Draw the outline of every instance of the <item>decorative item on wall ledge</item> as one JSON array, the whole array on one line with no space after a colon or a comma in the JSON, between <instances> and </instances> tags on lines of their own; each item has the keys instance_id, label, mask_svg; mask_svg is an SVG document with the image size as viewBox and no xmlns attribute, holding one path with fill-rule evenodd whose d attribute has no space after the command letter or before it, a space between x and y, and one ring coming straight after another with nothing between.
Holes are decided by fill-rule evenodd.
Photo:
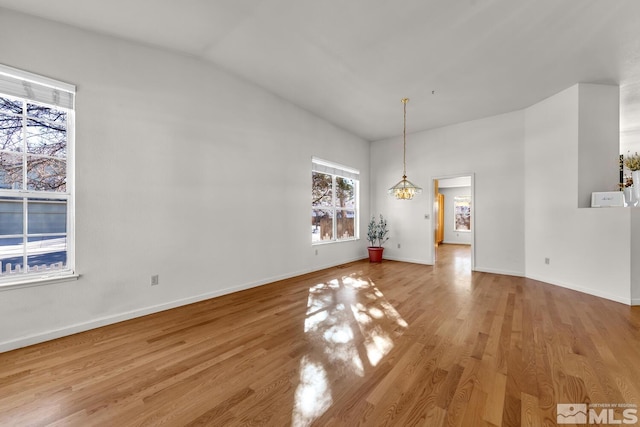
<instances>
[{"instance_id":1,"label":"decorative item on wall ledge","mask_svg":"<svg viewBox=\"0 0 640 427\"><path fill-rule=\"evenodd\" d=\"M638 205L638 201L635 197L634 193L633 180L631 175L625 175L623 174L620 179L621 181L619 185L620 189L623 194L624 198L624 207L634 207ZM621 154L620 166L621 164L621 170L623 167L623 157Z\"/></svg>"},{"instance_id":2,"label":"decorative item on wall ledge","mask_svg":"<svg viewBox=\"0 0 640 427\"><path fill-rule=\"evenodd\" d=\"M617 191L612 192L593 192L592 194L591 207L597 208L608 207L624 207L624 196L621 192Z\"/></svg>"},{"instance_id":3,"label":"decorative item on wall ledge","mask_svg":"<svg viewBox=\"0 0 640 427\"><path fill-rule=\"evenodd\" d=\"M384 249L383 244L389 239L388 234L387 222L381 214L378 223L373 215L368 225L367 235L367 239L369 242L368 250L370 262L382 262L382 258Z\"/></svg>"},{"instance_id":4,"label":"decorative item on wall ledge","mask_svg":"<svg viewBox=\"0 0 640 427\"><path fill-rule=\"evenodd\" d=\"M401 101L404 107L403 143L403 173L402 180L388 190L389 194L394 195L396 199L403 200L411 200L415 194L418 194L422 192L422 188L418 187L407 179L406 172L406 105L409 99L404 97Z\"/></svg>"},{"instance_id":5,"label":"decorative item on wall ledge","mask_svg":"<svg viewBox=\"0 0 640 427\"><path fill-rule=\"evenodd\" d=\"M626 156L624 160L624 165L631 171L632 175L632 179L633 185L632 184L633 191L635 198L636 204L640 199L640 155L636 152L635 154Z\"/></svg>"},{"instance_id":6,"label":"decorative item on wall ledge","mask_svg":"<svg viewBox=\"0 0 640 427\"><path fill-rule=\"evenodd\" d=\"M622 191L626 186L625 178L624 173L624 155L620 154L622 155L619 155L619 186Z\"/></svg>"},{"instance_id":7,"label":"decorative item on wall ledge","mask_svg":"<svg viewBox=\"0 0 640 427\"><path fill-rule=\"evenodd\" d=\"M623 180L620 186L624 196L624 207L633 207L638 204L638 200L635 198L634 193L633 180L630 175L623 176Z\"/></svg>"}]
</instances>

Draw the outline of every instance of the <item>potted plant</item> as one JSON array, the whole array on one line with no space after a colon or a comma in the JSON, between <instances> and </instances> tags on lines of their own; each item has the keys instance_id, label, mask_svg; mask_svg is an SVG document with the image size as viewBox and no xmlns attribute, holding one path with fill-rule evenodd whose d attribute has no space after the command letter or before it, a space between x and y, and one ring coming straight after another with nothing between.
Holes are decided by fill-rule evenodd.
<instances>
[{"instance_id":1,"label":"potted plant","mask_svg":"<svg viewBox=\"0 0 640 427\"><path fill-rule=\"evenodd\" d=\"M640 156L637 152L633 155L628 155L624 160L624 164L632 173L632 178L634 194L636 200L640 200Z\"/></svg>"},{"instance_id":2,"label":"potted plant","mask_svg":"<svg viewBox=\"0 0 640 427\"><path fill-rule=\"evenodd\" d=\"M367 239L369 243L368 249L370 262L382 262L382 257L384 249L383 244L389 239L388 234L387 222L381 214L378 222L373 215L368 225L367 235Z\"/></svg>"}]
</instances>

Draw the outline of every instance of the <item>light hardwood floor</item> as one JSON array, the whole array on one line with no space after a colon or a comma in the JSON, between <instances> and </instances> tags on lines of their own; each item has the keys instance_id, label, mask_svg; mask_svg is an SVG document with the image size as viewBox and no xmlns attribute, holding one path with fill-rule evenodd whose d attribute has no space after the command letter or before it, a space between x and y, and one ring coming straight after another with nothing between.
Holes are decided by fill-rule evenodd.
<instances>
[{"instance_id":1,"label":"light hardwood floor","mask_svg":"<svg viewBox=\"0 0 640 427\"><path fill-rule=\"evenodd\" d=\"M440 249L436 267L388 261L378 264L356 262L10 352L0 354L0 426L62 425L69 426L190 425L320 425L529 426L556 425L556 403L640 404L640 307L631 307L527 279L469 272L468 247L443 245Z\"/></svg>"}]
</instances>

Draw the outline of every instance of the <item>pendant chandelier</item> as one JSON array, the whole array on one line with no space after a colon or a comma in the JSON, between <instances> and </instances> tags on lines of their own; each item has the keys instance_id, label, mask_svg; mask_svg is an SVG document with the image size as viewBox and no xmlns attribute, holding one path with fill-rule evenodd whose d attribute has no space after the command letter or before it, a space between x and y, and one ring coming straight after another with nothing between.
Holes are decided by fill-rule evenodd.
<instances>
[{"instance_id":1,"label":"pendant chandelier","mask_svg":"<svg viewBox=\"0 0 640 427\"><path fill-rule=\"evenodd\" d=\"M393 195L396 199L403 200L411 200L415 194L418 194L422 192L422 188L418 187L407 179L406 172L406 105L409 100L408 98L404 98L400 101L404 104L404 114L403 137L403 173L402 180L388 190L389 194Z\"/></svg>"}]
</instances>

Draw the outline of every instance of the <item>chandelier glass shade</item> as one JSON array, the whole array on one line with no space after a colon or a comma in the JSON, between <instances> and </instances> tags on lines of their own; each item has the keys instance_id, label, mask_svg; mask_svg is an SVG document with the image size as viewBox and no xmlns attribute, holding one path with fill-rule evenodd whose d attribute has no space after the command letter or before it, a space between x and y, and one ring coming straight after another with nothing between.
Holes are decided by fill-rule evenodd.
<instances>
[{"instance_id":1,"label":"chandelier glass shade","mask_svg":"<svg viewBox=\"0 0 640 427\"><path fill-rule=\"evenodd\" d=\"M389 194L392 194L396 199L403 200L410 200L417 194L421 193L422 189L414 184L410 181L406 179L406 175L403 175L402 180L388 190Z\"/></svg>"},{"instance_id":2,"label":"chandelier glass shade","mask_svg":"<svg viewBox=\"0 0 640 427\"><path fill-rule=\"evenodd\" d=\"M403 143L403 173L402 180L389 189L388 193L392 195L397 199L402 200L410 200L417 194L422 193L422 188L417 186L407 179L406 172L406 105L409 99L404 97L401 101L404 107Z\"/></svg>"}]
</instances>

